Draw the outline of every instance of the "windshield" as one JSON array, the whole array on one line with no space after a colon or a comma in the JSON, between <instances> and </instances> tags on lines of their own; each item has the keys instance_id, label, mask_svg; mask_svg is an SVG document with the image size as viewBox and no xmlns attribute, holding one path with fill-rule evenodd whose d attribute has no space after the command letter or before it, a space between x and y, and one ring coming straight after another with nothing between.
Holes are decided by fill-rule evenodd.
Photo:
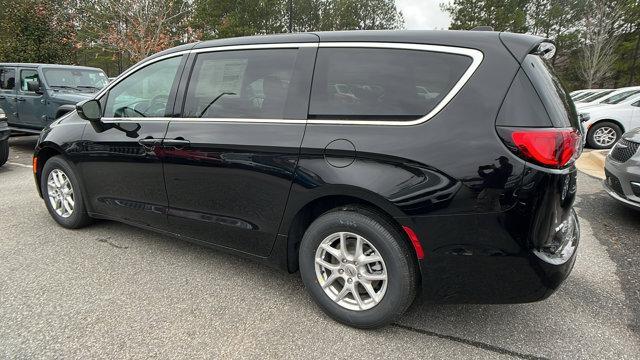
<instances>
[{"instance_id":1,"label":"windshield","mask_svg":"<svg viewBox=\"0 0 640 360\"><path fill-rule=\"evenodd\" d=\"M43 71L47 84L51 87L66 88L74 88L78 90L85 90L96 91L101 89L108 84L108 78L104 72L97 70L70 68L46 68Z\"/></svg>"},{"instance_id":2,"label":"windshield","mask_svg":"<svg viewBox=\"0 0 640 360\"><path fill-rule=\"evenodd\" d=\"M629 90L631 91L622 92L618 94L612 96L602 101L601 103L606 104L617 104L632 96L637 94L640 93L640 90Z\"/></svg>"},{"instance_id":3,"label":"windshield","mask_svg":"<svg viewBox=\"0 0 640 360\"><path fill-rule=\"evenodd\" d=\"M595 93L594 91L588 91L581 94L580 94L573 98L574 101L578 101L583 99Z\"/></svg>"},{"instance_id":4,"label":"windshield","mask_svg":"<svg viewBox=\"0 0 640 360\"><path fill-rule=\"evenodd\" d=\"M580 101L585 102L591 102L601 98L613 92L615 90L606 90L608 91L603 91L587 97L580 100Z\"/></svg>"}]
</instances>

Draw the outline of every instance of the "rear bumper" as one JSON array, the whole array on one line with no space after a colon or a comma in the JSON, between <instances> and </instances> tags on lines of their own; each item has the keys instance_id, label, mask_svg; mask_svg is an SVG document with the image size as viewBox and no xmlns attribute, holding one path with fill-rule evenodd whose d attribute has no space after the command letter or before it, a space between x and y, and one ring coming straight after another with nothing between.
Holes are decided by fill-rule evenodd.
<instances>
[{"instance_id":1,"label":"rear bumper","mask_svg":"<svg viewBox=\"0 0 640 360\"><path fill-rule=\"evenodd\" d=\"M575 262L580 235L578 219L572 207L576 192L576 168L572 167L564 170L527 169L520 188L515 192L516 206L506 211L498 212L426 217L412 220L425 252L425 259L421 262L422 288L424 299L433 302L460 303L521 303L543 300L557 290L570 273Z\"/></svg>"},{"instance_id":2,"label":"rear bumper","mask_svg":"<svg viewBox=\"0 0 640 360\"><path fill-rule=\"evenodd\" d=\"M508 227L518 226L517 220L514 224L513 214L499 213L493 214L470 215L465 219L451 219L441 226L443 234L432 232L435 237L447 233L460 239L472 238L476 240L449 246L431 247L422 264L422 296L424 301L440 303L479 303L488 304L533 302L545 299L557 290L570 273L575 263L579 238L579 225L577 224L577 232L573 250L568 258L562 264L553 264L538 256L530 246L509 234ZM475 221L478 225L465 230L460 226L461 222ZM486 246L491 242L495 246Z\"/></svg>"}]
</instances>

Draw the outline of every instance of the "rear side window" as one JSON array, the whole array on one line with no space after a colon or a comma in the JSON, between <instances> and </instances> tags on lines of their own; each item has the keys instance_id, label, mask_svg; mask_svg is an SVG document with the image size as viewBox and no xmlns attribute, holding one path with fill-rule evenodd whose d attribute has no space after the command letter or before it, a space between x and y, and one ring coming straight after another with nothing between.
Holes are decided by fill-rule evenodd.
<instances>
[{"instance_id":1,"label":"rear side window","mask_svg":"<svg viewBox=\"0 0 640 360\"><path fill-rule=\"evenodd\" d=\"M184 113L184 117L195 118L251 118L282 119L289 93L289 89L293 87L292 80L298 49L221 51L199 54L195 62L186 95Z\"/></svg>"},{"instance_id":2,"label":"rear side window","mask_svg":"<svg viewBox=\"0 0 640 360\"><path fill-rule=\"evenodd\" d=\"M590 96L582 100L585 102L591 102L604 97L610 94L616 90L606 90Z\"/></svg>"},{"instance_id":3,"label":"rear side window","mask_svg":"<svg viewBox=\"0 0 640 360\"><path fill-rule=\"evenodd\" d=\"M373 119L396 120L417 119L427 114L439 104L461 78L473 61L470 57L454 54L414 50L359 48L320 48L318 53L313 81L309 113L310 118L332 119L367 120Z\"/></svg>"},{"instance_id":4,"label":"rear side window","mask_svg":"<svg viewBox=\"0 0 640 360\"><path fill-rule=\"evenodd\" d=\"M15 69L5 68L0 68L0 89L5 90L11 90L15 88Z\"/></svg>"},{"instance_id":5,"label":"rear side window","mask_svg":"<svg viewBox=\"0 0 640 360\"><path fill-rule=\"evenodd\" d=\"M545 108L553 123L557 127L580 127L574 104L564 87L551 68L547 61L536 55L529 54L525 57L522 66L535 88L543 103Z\"/></svg>"},{"instance_id":6,"label":"rear side window","mask_svg":"<svg viewBox=\"0 0 640 360\"><path fill-rule=\"evenodd\" d=\"M614 95L602 101L603 104L616 104L621 102L632 96L637 94L640 93L640 90L631 90Z\"/></svg>"}]
</instances>

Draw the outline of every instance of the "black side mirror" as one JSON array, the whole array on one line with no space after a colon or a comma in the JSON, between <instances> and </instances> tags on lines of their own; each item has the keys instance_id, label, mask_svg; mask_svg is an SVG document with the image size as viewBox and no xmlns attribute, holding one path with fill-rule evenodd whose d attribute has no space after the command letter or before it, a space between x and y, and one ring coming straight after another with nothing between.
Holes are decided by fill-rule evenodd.
<instances>
[{"instance_id":1,"label":"black side mirror","mask_svg":"<svg viewBox=\"0 0 640 360\"><path fill-rule=\"evenodd\" d=\"M30 81L28 82L27 83L27 90L30 92L34 92L37 94L43 94L40 83L36 81Z\"/></svg>"},{"instance_id":2,"label":"black side mirror","mask_svg":"<svg viewBox=\"0 0 640 360\"><path fill-rule=\"evenodd\" d=\"M93 99L89 99L79 103L76 105L76 109L79 116L83 119L87 120L91 122L99 122L102 116L101 103L97 100Z\"/></svg>"}]
</instances>

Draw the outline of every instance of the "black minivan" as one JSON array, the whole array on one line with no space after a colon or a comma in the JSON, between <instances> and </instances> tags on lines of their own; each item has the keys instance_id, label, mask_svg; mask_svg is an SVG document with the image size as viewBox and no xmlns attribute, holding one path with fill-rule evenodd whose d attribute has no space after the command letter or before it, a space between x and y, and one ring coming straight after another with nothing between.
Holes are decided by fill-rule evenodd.
<instances>
[{"instance_id":1,"label":"black minivan","mask_svg":"<svg viewBox=\"0 0 640 360\"><path fill-rule=\"evenodd\" d=\"M117 220L251 258L292 272L299 271L312 298L332 318L355 327L370 328L386 325L403 313L417 296L436 302L509 303L543 300L556 290L573 268L580 229L572 205L577 191L574 161L582 149L578 119L572 102L546 61L556 50L549 40L529 35L479 31L354 31L262 36L216 40L180 46L151 56L125 72L95 96L46 128L41 135L32 161L37 187L52 217L65 228L81 228L95 218Z\"/></svg>"}]
</instances>

